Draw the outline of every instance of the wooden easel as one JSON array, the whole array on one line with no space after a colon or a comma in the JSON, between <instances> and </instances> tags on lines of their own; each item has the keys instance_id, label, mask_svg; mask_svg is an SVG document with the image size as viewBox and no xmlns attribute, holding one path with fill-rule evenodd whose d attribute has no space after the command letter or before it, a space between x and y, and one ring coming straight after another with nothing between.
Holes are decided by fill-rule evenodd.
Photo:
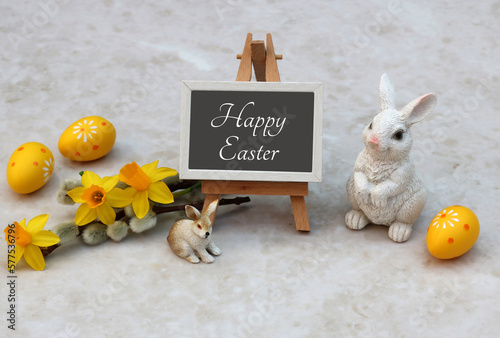
<instances>
[{"instance_id":1,"label":"wooden easel","mask_svg":"<svg viewBox=\"0 0 500 338\"><path fill-rule=\"evenodd\" d=\"M304 196L308 195L308 182L277 182L243 181L202 180L202 193L206 194L203 210L205 211L210 203L216 200L220 200L221 194L276 195L281 195L290 196L293 211L297 230L302 231L310 231L310 227L306 207ZM275 82L280 82L279 73L276 60L282 59L282 55L276 55L274 49L271 34L266 35L267 50L264 41L260 40L252 41L252 34L248 32L242 55L238 53L237 58L241 60L237 76L236 81L250 81L252 72L252 63L254 68L255 76L257 81ZM216 212L212 213L212 222L215 220Z\"/></svg>"}]
</instances>

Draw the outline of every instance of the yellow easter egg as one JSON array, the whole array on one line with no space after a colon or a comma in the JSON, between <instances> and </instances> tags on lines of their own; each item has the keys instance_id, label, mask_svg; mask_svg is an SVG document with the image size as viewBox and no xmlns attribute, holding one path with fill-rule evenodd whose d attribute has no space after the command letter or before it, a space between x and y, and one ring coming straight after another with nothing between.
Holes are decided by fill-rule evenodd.
<instances>
[{"instance_id":1,"label":"yellow easter egg","mask_svg":"<svg viewBox=\"0 0 500 338\"><path fill-rule=\"evenodd\" d=\"M40 143L36 142L28 142L16 148L8 162L6 174L8 183L11 188L18 193L23 194L27 194L36 191L45 185L52 175L54 167L54 159L52 153L47 147Z\"/></svg>"},{"instance_id":2,"label":"yellow easter egg","mask_svg":"<svg viewBox=\"0 0 500 338\"><path fill-rule=\"evenodd\" d=\"M475 214L469 209L463 206L454 205L440 211L431 222L428 229L426 238L427 246L431 254L436 257L442 259L451 259L463 255L473 247L479 235L480 229L479 222Z\"/></svg>"},{"instance_id":3,"label":"yellow easter egg","mask_svg":"<svg viewBox=\"0 0 500 338\"><path fill-rule=\"evenodd\" d=\"M62 134L58 143L58 147L61 154L67 158L77 161L91 161L102 157L110 152L115 142L116 136L116 131L113 125L107 120L98 116L89 116L78 120L71 124Z\"/></svg>"}]
</instances>

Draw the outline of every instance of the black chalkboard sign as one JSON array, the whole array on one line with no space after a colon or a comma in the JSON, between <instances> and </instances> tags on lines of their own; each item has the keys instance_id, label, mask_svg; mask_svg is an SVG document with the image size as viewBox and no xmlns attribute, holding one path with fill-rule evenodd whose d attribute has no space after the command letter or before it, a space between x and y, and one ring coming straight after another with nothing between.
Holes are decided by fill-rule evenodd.
<instances>
[{"instance_id":1,"label":"black chalkboard sign","mask_svg":"<svg viewBox=\"0 0 500 338\"><path fill-rule=\"evenodd\" d=\"M182 86L181 149L180 177L186 179L215 179L265 181L285 181L316 182L321 180L321 131L322 83L263 83L255 82L190 82L184 81Z\"/></svg>"}]
</instances>

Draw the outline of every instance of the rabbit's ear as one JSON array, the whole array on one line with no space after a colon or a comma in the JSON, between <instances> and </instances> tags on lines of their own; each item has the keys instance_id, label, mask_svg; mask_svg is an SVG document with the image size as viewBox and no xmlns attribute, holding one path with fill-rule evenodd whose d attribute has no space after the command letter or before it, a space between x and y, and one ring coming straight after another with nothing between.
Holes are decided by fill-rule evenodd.
<instances>
[{"instance_id":1,"label":"rabbit's ear","mask_svg":"<svg viewBox=\"0 0 500 338\"><path fill-rule=\"evenodd\" d=\"M185 210L187 216L191 219L195 221L196 221L200 218L201 214L200 213L197 209L190 205L186 205Z\"/></svg>"},{"instance_id":2,"label":"rabbit's ear","mask_svg":"<svg viewBox=\"0 0 500 338\"><path fill-rule=\"evenodd\" d=\"M217 209L219 202L219 200L215 199L217 200L212 201L207 208L205 214L209 216L211 216Z\"/></svg>"},{"instance_id":3,"label":"rabbit's ear","mask_svg":"<svg viewBox=\"0 0 500 338\"><path fill-rule=\"evenodd\" d=\"M383 111L387 109L391 109L395 108L395 102L396 98L394 89L386 73L384 73L381 78L379 88L380 110Z\"/></svg>"},{"instance_id":4,"label":"rabbit's ear","mask_svg":"<svg viewBox=\"0 0 500 338\"><path fill-rule=\"evenodd\" d=\"M400 112L403 118L410 126L420 121L426 117L430 113L434 107L437 101L436 96L432 93L422 96L412 101L405 106Z\"/></svg>"}]
</instances>

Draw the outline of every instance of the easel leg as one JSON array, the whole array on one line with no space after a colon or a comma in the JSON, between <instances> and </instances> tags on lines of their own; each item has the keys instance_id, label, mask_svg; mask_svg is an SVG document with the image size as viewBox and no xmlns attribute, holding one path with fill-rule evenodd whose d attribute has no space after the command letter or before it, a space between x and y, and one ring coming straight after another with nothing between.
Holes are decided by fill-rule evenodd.
<instances>
[{"instance_id":1,"label":"easel leg","mask_svg":"<svg viewBox=\"0 0 500 338\"><path fill-rule=\"evenodd\" d=\"M304 196L290 196L293 211L296 225L296 229L300 231L310 231L310 227L307 212Z\"/></svg>"},{"instance_id":2,"label":"easel leg","mask_svg":"<svg viewBox=\"0 0 500 338\"><path fill-rule=\"evenodd\" d=\"M217 202L217 206L215 210L211 216L210 219L212 223L212 227L215 219L218 207L218 205L220 198L221 195L219 194L206 194L203 208L202 212L205 212L206 210L210 204L211 203L216 200Z\"/></svg>"}]
</instances>

